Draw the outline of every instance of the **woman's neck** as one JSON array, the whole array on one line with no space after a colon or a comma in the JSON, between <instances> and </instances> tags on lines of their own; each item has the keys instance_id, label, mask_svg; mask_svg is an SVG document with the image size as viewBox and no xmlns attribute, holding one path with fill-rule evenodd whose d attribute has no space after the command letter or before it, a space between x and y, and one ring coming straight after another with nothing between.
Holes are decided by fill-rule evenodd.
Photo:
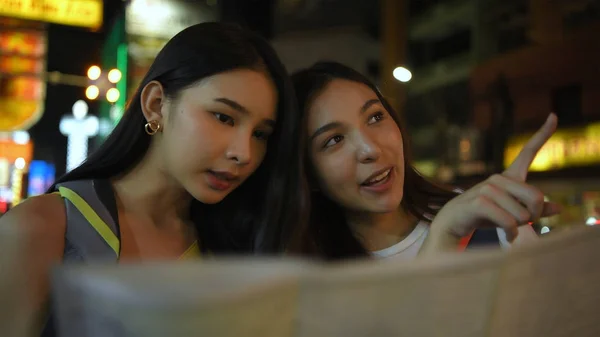
<instances>
[{"instance_id":1,"label":"woman's neck","mask_svg":"<svg viewBox=\"0 0 600 337\"><path fill-rule=\"evenodd\" d=\"M157 226L167 225L178 220L188 221L189 213L189 209L192 199L191 195L186 191L173 179L168 176L159 166L152 163L147 155L146 158L132 170L123 176L113 179L112 184L116 194L117 201L120 205L127 213L136 215L148 219Z\"/></svg>"},{"instance_id":2,"label":"woman's neck","mask_svg":"<svg viewBox=\"0 0 600 337\"><path fill-rule=\"evenodd\" d=\"M346 214L351 230L367 251L375 251L387 248L401 241L409 235L418 224L418 219L413 215L406 211L403 207L399 207L396 212L380 213L350 212Z\"/></svg>"}]
</instances>

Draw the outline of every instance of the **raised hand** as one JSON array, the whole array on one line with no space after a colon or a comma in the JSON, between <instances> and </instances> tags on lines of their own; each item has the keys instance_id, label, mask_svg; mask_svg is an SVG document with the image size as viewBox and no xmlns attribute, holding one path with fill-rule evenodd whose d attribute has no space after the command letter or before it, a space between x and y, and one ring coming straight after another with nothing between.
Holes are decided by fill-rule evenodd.
<instances>
[{"instance_id":1,"label":"raised hand","mask_svg":"<svg viewBox=\"0 0 600 337\"><path fill-rule=\"evenodd\" d=\"M475 229L482 226L496 226L504 229L508 240L512 242L518 234L518 226L536 221L540 218L555 215L560 212L560 208L557 204L544 201L544 194L536 188L526 183L529 168L538 152L548 140L556 130L557 120L555 115L551 114L543 125L530 139L513 162L503 173L494 175L461 194L446 204L438 213L431 225L431 235L449 235L458 238L468 235Z\"/></svg>"}]
</instances>

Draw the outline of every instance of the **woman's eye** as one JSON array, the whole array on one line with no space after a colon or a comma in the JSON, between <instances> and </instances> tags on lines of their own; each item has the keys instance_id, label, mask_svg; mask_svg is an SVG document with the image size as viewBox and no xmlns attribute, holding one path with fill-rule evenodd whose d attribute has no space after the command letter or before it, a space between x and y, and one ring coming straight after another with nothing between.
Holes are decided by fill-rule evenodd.
<instances>
[{"instance_id":1,"label":"woman's eye","mask_svg":"<svg viewBox=\"0 0 600 337\"><path fill-rule=\"evenodd\" d=\"M328 139L325 144L324 147L329 147L337 144L341 142L344 138L344 137L340 135L336 135Z\"/></svg>"},{"instance_id":2,"label":"woman's eye","mask_svg":"<svg viewBox=\"0 0 600 337\"><path fill-rule=\"evenodd\" d=\"M234 125L234 121L232 117L225 114L219 113L214 113L214 116L221 122L225 124L232 125L232 126Z\"/></svg>"},{"instance_id":3,"label":"woman's eye","mask_svg":"<svg viewBox=\"0 0 600 337\"><path fill-rule=\"evenodd\" d=\"M234 125L234 121L233 118L225 114L219 113L213 113L216 119L220 121L222 123L233 126Z\"/></svg>"},{"instance_id":4,"label":"woman's eye","mask_svg":"<svg viewBox=\"0 0 600 337\"><path fill-rule=\"evenodd\" d=\"M378 122L384 119L384 115L383 112L378 112L369 117L368 124L373 124Z\"/></svg>"},{"instance_id":5,"label":"woman's eye","mask_svg":"<svg viewBox=\"0 0 600 337\"><path fill-rule=\"evenodd\" d=\"M263 141L267 141L270 135L270 133L269 132L261 131L255 131L254 133L254 137L259 140Z\"/></svg>"}]
</instances>

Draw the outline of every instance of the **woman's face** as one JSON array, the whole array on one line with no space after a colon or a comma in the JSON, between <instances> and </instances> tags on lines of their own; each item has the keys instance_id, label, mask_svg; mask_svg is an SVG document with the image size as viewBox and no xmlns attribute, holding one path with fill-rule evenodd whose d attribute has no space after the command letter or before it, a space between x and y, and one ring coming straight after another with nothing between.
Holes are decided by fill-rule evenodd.
<instances>
[{"instance_id":1,"label":"woman's face","mask_svg":"<svg viewBox=\"0 0 600 337\"><path fill-rule=\"evenodd\" d=\"M164 129L160 134L159 151L164 172L181 185L195 198L201 202L210 204L219 202L242 183L258 168L266 154L268 137L273 133L276 119L277 101L277 90L268 76L261 72L250 70L235 70L205 78L195 85L184 90L173 100L162 100L156 108L160 110L161 117L160 122ZM163 91L159 84L155 84L157 90ZM147 86L145 90L154 90Z\"/></svg>"},{"instance_id":2,"label":"woman's face","mask_svg":"<svg viewBox=\"0 0 600 337\"><path fill-rule=\"evenodd\" d=\"M396 210L402 201L404 176L404 159L402 137L399 127L373 91L366 85L348 80L334 79L325 88L313 101L308 112L308 149L319 187L323 193L347 210L363 212L388 212Z\"/></svg>"}]
</instances>

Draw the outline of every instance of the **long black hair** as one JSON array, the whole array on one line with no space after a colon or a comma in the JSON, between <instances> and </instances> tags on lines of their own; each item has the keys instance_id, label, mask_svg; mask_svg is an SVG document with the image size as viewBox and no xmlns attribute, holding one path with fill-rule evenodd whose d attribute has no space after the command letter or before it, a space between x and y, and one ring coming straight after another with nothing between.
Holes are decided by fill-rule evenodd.
<instances>
[{"instance_id":1,"label":"long black hair","mask_svg":"<svg viewBox=\"0 0 600 337\"><path fill-rule=\"evenodd\" d=\"M231 24L217 23L203 23L186 28L171 39L158 54L128 105L123 117L105 142L80 166L58 179L56 183L84 179L110 179L127 173L137 165L145 155L150 145L150 136L143 131L146 121L141 109L141 91L150 81L158 81L163 87L166 96L171 98L206 77L236 69L264 69L276 86L278 94L277 118L274 133L269 139L266 156L256 172L221 202L215 205L206 205L194 200L191 205L190 216L196 227L203 250L226 253L246 253L252 251L259 253L272 253L282 251L296 230L301 230L306 198L299 134L299 115L293 89L287 73L272 47L260 36Z\"/></svg>"},{"instance_id":2,"label":"long black hair","mask_svg":"<svg viewBox=\"0 0 600 337\"><path fill-rule=\"evenodd\" d=\"M309 160L305 159L306 171L311 185L312 183L310 220L299 249L301 253L318 256L327 259L339 259L368 256L367 252L351 231L344 214L344 210L337 204L322 193L318 187L314 168ZM401 119L375 85L367 78L353 69L336 62L318 62L309 68L299 71L292 75L292 79L298 99L302 120L302 143L308 143L308 111L314 100L327 86L330 82L336 79L348 80L366 85L374 92L400 129L404 130ZM429 221L445 203L457 195L452 189L433 183L421 175L411 164L411 153L407 134L403 131L405 181L404 182L404 195L401 205L411 214L422 220ZM308 151L303 154L308 157ZM305 149L310 148L305 145Z\"/></svg>"}]
</instances>

